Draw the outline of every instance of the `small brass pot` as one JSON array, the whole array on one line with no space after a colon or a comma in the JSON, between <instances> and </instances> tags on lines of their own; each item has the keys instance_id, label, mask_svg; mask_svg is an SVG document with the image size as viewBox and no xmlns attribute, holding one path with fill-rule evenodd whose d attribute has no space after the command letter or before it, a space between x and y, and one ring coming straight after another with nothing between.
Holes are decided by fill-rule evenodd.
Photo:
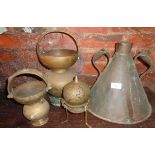
<instances>
[{"instance_id":1,"label":"small brass pot","mask_svg":"<svg viewBox=\"0 0 155 155\"><path fill-rule=\"evenodd\" d=\"M63 94L63 98L61 100L62 106L66 109L66 114L67 118L66 121L68 121L68 113L67 111L70 111L72 113L81 113L85 112L85 124L89 127L90 127L87 122L87 109L89 101L90 90L89 86L85 83L78 80L77 76L75 76L74 80L69 83L65 86L64 85Z\"/></svg>"},{"instance_id":2,"label":"small brass pot","mask_svg":"<svg viewBox=\"0 0 155 155\"><path fill-rule=\"evenodd\" d=\"M48 121L48 115L50 107L49 108L49 103L43 98L47 91L51 88L48 84L46 79L41 72L38 71L34 69L23 69L16 72L11 76L8 79L8 88L7 86L8 94L8 98L14 98L18 103L23 104L24 104L23 113L26 118L31 121L32 125L37 126L41 126L47 123ZM13 90L12 83L14 79L14 78L23 74L31 74L36 75L42 79L45 80L43 81L45 82L36 80L34 81L29 81L20 85L19 85L14 89Z\"/></svg>"},{"instance_id":3,"label":"small brass pot","mask_svg":"<svg viewBox=\"0 0 155 155\"><path fill-rule=\"evenodd\" d=\"M77 76L75 76L74 80L66 85L63 90L63 96L64 100L69 104L67 105L76 106L80 106L84 104L84 103L88 101L90 92L90 90L89 86L85 83L78 80Z\"/></svg>"}]
</instances>

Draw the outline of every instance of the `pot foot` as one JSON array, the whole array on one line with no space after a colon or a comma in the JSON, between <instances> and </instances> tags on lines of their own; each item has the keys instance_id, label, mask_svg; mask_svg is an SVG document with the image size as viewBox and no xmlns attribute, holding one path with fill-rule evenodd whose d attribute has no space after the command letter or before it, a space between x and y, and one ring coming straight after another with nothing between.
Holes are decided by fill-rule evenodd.
<instances>
[{"instance_id":1,"label":"pot foot","mask_svg":"<svg viewBox=\"0 0 155 155\"><path fill-rule=\"evenodd\" d=\"M40 120L32 121L32 125L35 126L41 126L45 125L48 121L48 117L43 117L45 118L38 119Z\"/></svg>"}]
</instances>

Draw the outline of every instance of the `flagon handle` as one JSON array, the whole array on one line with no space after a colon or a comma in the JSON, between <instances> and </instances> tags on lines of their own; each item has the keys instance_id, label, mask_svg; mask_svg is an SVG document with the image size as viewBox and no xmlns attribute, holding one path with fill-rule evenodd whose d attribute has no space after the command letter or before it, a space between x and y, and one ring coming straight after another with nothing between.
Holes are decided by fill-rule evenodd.
<instances>
[{"instance_id":1,"label":"flagon handle","mask_svg":"<svg viewBox=\"0 0 155 155\"><path fill-rule=\"evenodd\" d=\"M147 73L151 71L153 63L152 62L151 58L146 51L143 51L141 52L134 57L134 61L138 61L136 60L138 59L144 63L145 65L146 67L147 65L147 69L144 71L140 73L139 74L140 79L141 78Z\"/></svg>"},{"instance_id":2,"label":"flagon handle","mask_svg":"<svg viewBox=\"0 0 155 155\"><path fill-rule=\"evenodd\" d=\"M41 78L42 79L43 79L47 86L46 90L47 92L50 88L51 90L51 87L48 83L47 79L45 79L47 78L43 75L44 74L39 71L35 69L23 69L19 70L12 75L8 78L8 83L7 87L8 95L7 97L9 98L13 98L13 92L12 94L13 90L12 83L15 78L20 75L26 74L30 74L35 75Z\"/></svg>"},{"instance_id":3,"label":"flagon handle","mask_svg":"<svg viewBox=\"0 0 155 155\"><path fill-rule=\"evenodd\" d=\"M54 33L52 34L57 33L64 34L70 37L73 41L76 47L76 51L78 52L79 50L76 40L75 41L74 37L67 33L62 31L53 31L49 32L45 34L38 40L36 48L37 48L37 53L41 52L40 51L39 49L40 43L44 37L48 35Z\"/></svg>"},{"instance_id":4,"label":"flagon handle","mask_svg":"<svg viewBox=\"0 0 155 155\"><path fill-rule=\"evenodd\" d=\"M101 49L101 50L94 54L92 58L92 63L94 67L97 71L98 72L98 76L99 76L101 72L97 66L95 62L100 58L103 56L105 56L107 59L107 65L109 62L109 58L110 60L109 56L110 58L108 51L104 49Z\"/></svg>"}]
</instances>

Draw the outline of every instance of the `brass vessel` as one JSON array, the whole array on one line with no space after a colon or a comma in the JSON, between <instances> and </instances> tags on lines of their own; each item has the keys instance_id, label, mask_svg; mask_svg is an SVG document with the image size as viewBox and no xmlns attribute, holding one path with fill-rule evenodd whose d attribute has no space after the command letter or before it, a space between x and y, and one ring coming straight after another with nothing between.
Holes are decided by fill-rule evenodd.
<instances>
[{"instance_id":1,"label":"brass vessel","mask_svg":"<svg viewBox=\"0 0 155 155\"><path fill-rule=\"evenodd\" d=\"M46 33L45 35L41 37L37 44L37 54L39 59L41 63L42 64L49 69L50 69L46 74L46 75L48 82L52 87L48 92L54 97L55 97L59 100L62 96L62 90L65 85L71 81L75 75L75 72L70 70L69 67L71 67L77 61L78 57L78 46L75 39L69 34L65 32L58 31L54 31L52 32ZM58 33L69 36L75 44L76 48L76 50L66 49L60 49L62 48L56 49L44 50L40 50L40 44L43 39L48 35L51 34L55 34L53 33ZM60 101L59 104L56 106L60 106ZM53 104L55 105L54 102Z\"/></svg>"},{"instance_id":2,"label":"brass vessel","mask_svg":"<svg viewBox=\"0 0 155 155\"><path fill-rule=\"evenodd\" d=\"M35 69L23 69L16 72L8 78L8 84L7 88L8 92L8 98L14 98L15 101L21 104L24 104L23 111L24 116L29 120L30 120L33 126L41 126L47 123L48 121L48 115L50 107L48 102L44 99L44 96L49 89L51 89L51 86L48 85L47 80L42 73L38 71ZM22 75L29 74L35 75L41 78L44 81L35 80L26 82L17 86L17 87L13 89L13 82L16 77Z\"/></svg>"},{"instance_id":3,"label":"brass vessel","mask_svg":"<svg viewBox=\"0 0 155 155\"><path fill-rule=\"evenodd\" d=\"M63 98L61 100L62 105L66 110L66 117L67 115L66 121L68 121L68 111L70 111L72 113L81 113L85 112L85 124L90 127L87 122L87 110L90 94L90 89L88 85L86 83L79 81L77 76L75 76L74 80L70 82L66 85L64 86L63 93Z\"/></svg>"},{"instance_id":4,"label":"brass vessel","mask_svg":"<svg viewBox=\"0 0 155 155\"><path fill-rule=\"evenodd\" d=\"M140 78L150 71L152 64L151 60L147 53L143 51L136 56L134 60L130 54L132 46L132 43L128 42L121 42L116 44L116 50L115 54L113 58L109 58L108 52L104 49L94 54L93 59L92 57L92 62L94 66L97 70L99 74L99 76L97 80L91 89L91 97L89 107L89 111L94 115L99 118L110 122L122 124L135 124L143 121L147 119L151 115L152 109L144 90ZM103 56L107 57L108 62L103 72L100 71L95 63L98 59ZM144 72L139 75L136 69L135 63L134 63L137 59L141 60L147 68Z\"/></svg>"}]
</instances>

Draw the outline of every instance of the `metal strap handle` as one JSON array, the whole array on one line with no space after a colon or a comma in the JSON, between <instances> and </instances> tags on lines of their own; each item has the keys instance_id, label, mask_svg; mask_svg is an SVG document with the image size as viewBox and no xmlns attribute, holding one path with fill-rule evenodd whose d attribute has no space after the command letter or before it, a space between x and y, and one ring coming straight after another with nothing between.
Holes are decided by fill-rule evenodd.
<instances>
[{"instance_id":1,"label":"metal strap handle","mask_svg":"<svg viewBox=\"0 0 155 155\"><path fill-rule=\"evenodd\" d=\"M39 45L43 38L48 35L54 33L59 33L64 34L70 37L73 41L76 47L77 53L79 50L76 40L73 38L74 37L69 34L65 32L61 31L51 31L53 32L49 32L45 34L41 37L37 43L36 49L37 47L37 53L41 52L39 50L39 46L41 45Z\"/></svg>"},{"instance_id":2,"label":"metal strap handle","mask_svg":"<svg viewBox=\"0 0 155 155\"><path fill-rule=\"evenodd\" d=\"M141 78L147 73L151 71L153 65L152 61L150 57L146 51L143 51L141 52L137 55L134 57L134 61L136 61L138 59L142 61L142 63L143 61L146 67L147 65L147 69L144 71L140 73L139 74L140 79Z\"/></svg>"},{"instance_id":3,"label":"metal strap handle","mask_svg":"<svg viewBox=\"0 0 155 155\"><path fill-rule=\"evenodd\" d=\"M39 71L35 69L22 69L20 70L19 70L12 75L8 78L8 87L7 85L8 96L6 97L11 98L13 98L13 92L12 94L13 90L12 83L15 78L16 77L23 74L29 74L36 75L45 81L45 82L47 86L46 90L47 92L50 88L51 90L51 87L48 83L47 79L45 79L47 78L43 75L44 74Z\"/></svg>"},{"instance_id":4,"label":"metal strap handle","mask_svg":"<svg viewBox=\"0 0 155 155\"><path fill-rule=\"evenodd\" d=\"M101 72L95 63L97 59L98 60L100 57L105 56L107 59L107 65L109 63L110 57L109 59L110 56L107 50L103 49L101 49L101 50L93 55L92 59L92 63L94 67L97 71L98 72L98 76L99 76Z\"/></svg>"}]
</instances>

